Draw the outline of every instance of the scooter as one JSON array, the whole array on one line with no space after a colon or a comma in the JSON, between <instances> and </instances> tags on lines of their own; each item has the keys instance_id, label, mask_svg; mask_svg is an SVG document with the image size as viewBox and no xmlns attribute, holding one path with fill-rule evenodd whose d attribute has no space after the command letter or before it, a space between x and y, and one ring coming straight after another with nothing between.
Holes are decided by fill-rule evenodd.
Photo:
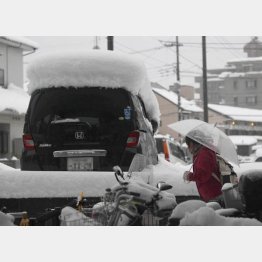
<instances>
[{"instance_id":1,"label":"scooter","mask_svg":"<svg viewBox=\"0 0 262 262\"><path fill-rule=\"evenodd\" d=\"M142 179L139 179L139 173L145 166L140 163L145 163L144 155L136 154L126 175L119 166L115 166L113 169L116 180L118 182L114 187L106 189L106 191L101 202L94 205L91 210L83 208L82 212L87 216L85 217L79 215L78 225L86 225L117 226L146 225L149 216L153 217L151 225L165 224L168 218L177 204L175 196L165 191L172 188L172 186L163 182L157 183L156 187L145 183ZM66 220L62 209L63 225L67 225ZM135 172L137 172L137 176L133 177ZM71 214L71 222L72 220L73 214ZM67 224L72 226L72 223Z\"/></svg>"}]
</instances>

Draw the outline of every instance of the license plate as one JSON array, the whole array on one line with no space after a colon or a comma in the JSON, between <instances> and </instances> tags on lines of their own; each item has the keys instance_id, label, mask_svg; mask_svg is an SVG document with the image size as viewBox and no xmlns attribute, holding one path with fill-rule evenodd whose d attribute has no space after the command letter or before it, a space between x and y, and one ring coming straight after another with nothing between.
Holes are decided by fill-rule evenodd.
<instances>
[{"instance_id":1,"label":"license plate","mask_svg":"<svg viewBox=\"0 0 262 262\"><path fill-rule=\"evenodd\" d=\"M70 171L89 171L93 170L93 158L91 157L83 157L79 158L67 158L67 170Z\"/></svg>"}]
</instances>

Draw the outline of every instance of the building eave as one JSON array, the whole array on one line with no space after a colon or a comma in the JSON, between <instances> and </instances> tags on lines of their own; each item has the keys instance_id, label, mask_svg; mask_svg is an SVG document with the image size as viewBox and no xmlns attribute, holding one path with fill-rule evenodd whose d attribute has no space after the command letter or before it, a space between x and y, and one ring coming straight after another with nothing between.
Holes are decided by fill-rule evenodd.
<instances>
[{"instance_id":1,"label":"building eave","mask_svg":"<svg viewBox=\"0 0 262 262\"><path fill-rule=\"evenodd\" d=\"M25 39L18 38L5 36L0 36L0 42L9 46L13 47L20 48L25 51L34 51L38 49L38 45L35 43L31 41L25 41Z\"/></svg>"}]
</instances>

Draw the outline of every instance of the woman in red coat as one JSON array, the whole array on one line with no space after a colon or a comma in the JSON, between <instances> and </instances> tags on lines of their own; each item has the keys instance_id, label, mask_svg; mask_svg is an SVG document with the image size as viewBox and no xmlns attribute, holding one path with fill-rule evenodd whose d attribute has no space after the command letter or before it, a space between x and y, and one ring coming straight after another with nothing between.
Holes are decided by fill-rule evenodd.
<instances>
[{"instance_id":1,"label":"woman in red coat","mask_svg":"<svg viewBox=\"0 0 262 262\"><path fill-rule=\"evenodd\" d=\"M221 190L222 186L218 179L220 176L219 169L216 158L216 153L208 148L200 144L188 137L186 137L186 143L190 152L193 156L193 172L186 171L184 174L184 181L195 181L199 193L201 198L206 202L210 201L215 199L220 200L222 194Z\"/></svg>"}]
</instances>

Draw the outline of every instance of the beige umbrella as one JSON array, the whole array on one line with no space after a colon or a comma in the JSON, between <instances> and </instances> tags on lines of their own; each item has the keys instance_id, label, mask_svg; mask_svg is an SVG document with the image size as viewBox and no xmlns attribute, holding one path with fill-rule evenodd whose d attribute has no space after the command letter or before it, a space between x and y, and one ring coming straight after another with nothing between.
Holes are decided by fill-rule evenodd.
<instances>
[{"instance_id":1,"label":"beige umbrella","mask_svg":"<svg viewBox=\"0 0 262 262\"><path fill-rule=\"evenodd\" d=\"M184 136L187 136L199 143L205 146L219 154L223 158L228 161L233 163L239 165L238 158L235 146L229 137L221 130L214 125L205 122L200 120L192 119L188 119L186 120L182 120L175 123L168 125L171 129Z\"/></svg>"}]
</instances>

